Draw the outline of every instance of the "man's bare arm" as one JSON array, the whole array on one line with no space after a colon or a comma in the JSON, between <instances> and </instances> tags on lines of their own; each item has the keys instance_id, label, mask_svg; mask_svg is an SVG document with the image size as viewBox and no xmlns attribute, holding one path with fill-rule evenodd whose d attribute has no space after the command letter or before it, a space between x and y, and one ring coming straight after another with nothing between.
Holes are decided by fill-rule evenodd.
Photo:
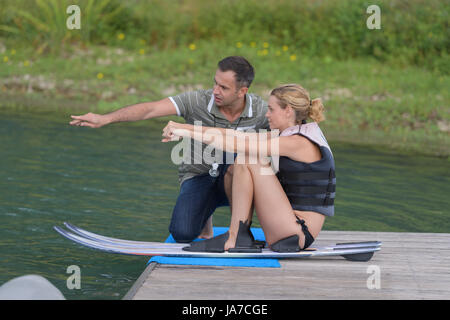
<instances>
[{"instance_id":1,"label":"man's bare arm","mask_svg":"<svg viewBox=\"0 0 450 320\"><path fill-rule=\"evenodd\" d=\"M99 128L105 125L118 122L136 121L172 115L177 115L175 107L168 97L161 100L153 102L146 102L124 107L110 113L102 115L98 114L90 113L78 116L71 116L72 120L69 125L78 126L86 126L94 128Z\"/></svg>"}]
</instances>

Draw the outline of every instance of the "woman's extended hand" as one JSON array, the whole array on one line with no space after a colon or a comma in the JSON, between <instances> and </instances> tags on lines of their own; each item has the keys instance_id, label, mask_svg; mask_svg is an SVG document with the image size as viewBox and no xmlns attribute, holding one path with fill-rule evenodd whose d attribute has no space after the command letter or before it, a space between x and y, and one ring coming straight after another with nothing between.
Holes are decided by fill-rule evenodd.
<instances>
[{"instance_id":1,"label":"woman's extended hand","mask_svg":"<svg viewBox=\"0 0 450 320\"><path fill-rule=\"evenodd\" d=\"M178 123L173 121L169 121L167 125L163 128L163 132L162 136L163 136L162 142L176 141L180 140L180 138L185 136L189 136L189 133L187 127L189 125Z\"/></svg>"}]
</instances>

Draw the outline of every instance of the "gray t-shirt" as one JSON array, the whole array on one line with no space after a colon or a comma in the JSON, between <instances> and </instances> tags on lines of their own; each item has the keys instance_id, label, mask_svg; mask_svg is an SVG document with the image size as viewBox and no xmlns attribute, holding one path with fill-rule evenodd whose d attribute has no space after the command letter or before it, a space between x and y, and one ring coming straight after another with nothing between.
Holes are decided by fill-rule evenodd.
<instances>
[{"instance_id":1,"label":"gray t-shirt","mask_svg":"<svg viewBox=\"0 0 450 320\"><path fill-rule=\"evenodd\" d=\"M267 111L267 103L260 97L254 94L246 94L245 101L245 108L238 119L231 124L219 110L214 101L213 89L185 92L175 96L169 97L176 109L178 116L182 116L188 124L198 124L200 120L202 126L211 127L229 128L243 131L264 129L269 130L270 128L267 119L265 115ZM179 167L179 180L180 184L186 180L200 174L207 173L211 167L211 161L207 161L203 155L207 145L191 140L190 155L183 155L183 160ZM226 154L218 150L216 151L223 154L223 160L230 159ZM223 163L223 161L217 163Z\"/></svg>"}]
</instances>

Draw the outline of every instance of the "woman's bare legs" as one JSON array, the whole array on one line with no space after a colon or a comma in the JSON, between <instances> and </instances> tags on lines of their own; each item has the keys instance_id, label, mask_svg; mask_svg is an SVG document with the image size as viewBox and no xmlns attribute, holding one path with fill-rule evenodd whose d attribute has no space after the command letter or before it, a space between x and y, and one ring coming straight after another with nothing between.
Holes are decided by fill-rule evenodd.
<instances>
[{"instance_id":1,"label":"woman's bare legs","mask_svg":"<svg viewBox=\"0 0 450 320\"><path fill-rule=\"evenodd\" d=\"M269 165L255 164L234 164L233 190L232 188L233 201L232 217L229 231L230 235L228 240L225 245L225 250L234 247L236 241L236 237L239 225L239 221L246 221L251 217L252 213L251 209L253 204L260 223L265 234L266 240L269 245L284 238L297 234L299 237L299 245L302 249L304 246L305 237L297 220L293 210L289 201L277 178L274 174L267 174L267 170L271 170ZM315 238L322 227L324 220L323 216L317 213L312 213L304 212L302 216L311 232Z\"/></svg>"},{"instance_id":2,"label":"woman's bare legs","mask_svg":"<svg viewBox=\"0 0 450 320\"><path fill-rule=\"evenodd\" d=\"M253 181L250 173L245 164L237 164L236 161L233 168L232 195L233 203L232 208L231 221L229 229L229 237L224 247L225 250L235 247L235 244L240 221L251 221L253 210Z\"/></svg>"}]
</instances>

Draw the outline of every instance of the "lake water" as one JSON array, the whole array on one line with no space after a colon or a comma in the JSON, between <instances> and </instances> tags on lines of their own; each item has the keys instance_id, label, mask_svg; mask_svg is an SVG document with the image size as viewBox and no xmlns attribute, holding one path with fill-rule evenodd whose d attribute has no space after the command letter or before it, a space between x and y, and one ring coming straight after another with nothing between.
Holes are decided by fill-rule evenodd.
<instances>
[{"instance_id":1,"label":"lake water","mask_svg":"<svg viewBox=\"0 0 450 320\"><path fill-rule=\"evenodd\" d=\"M149 241L163 241L168 235L167 229L179 186L176 166L170 161L171 144L160 143L162 124L149 122L145 125L117 124L99 129L72 127L68 125L69 117L48 113L30 114L1 110L0 115L0 223L0 284L20 275L35 274L43 276L60 289L67 299L121 299L145 268L148 258L109 254L79 246L61 237L53 230L53 226L67 221L94 232L120 238ZM411 232L450 232L450 162L446 159L397 153L380 149L336 143L329 139L336 159L337 183L336 216L326 220L324 230L341 230ZM80 266L81 273L81 289L67 289L67 268L72 265ZM214 216L214 225L227 226L229 219L228 208L219 208Z\"/></svg>"}]
</instances>

